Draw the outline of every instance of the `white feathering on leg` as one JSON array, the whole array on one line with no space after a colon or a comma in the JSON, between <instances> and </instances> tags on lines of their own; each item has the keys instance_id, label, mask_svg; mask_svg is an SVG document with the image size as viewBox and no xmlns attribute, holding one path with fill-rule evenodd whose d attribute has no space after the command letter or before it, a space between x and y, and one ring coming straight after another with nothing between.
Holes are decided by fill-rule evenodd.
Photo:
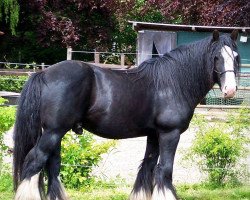
<instances>
[{"instance_id":1,"label":"white feathering on leg","mask_svg":"<svg viewBox=\"0 0 250 200\"><path fill-rule=\"evenodd\" d=\"M152 196L152 200L177 200L172 192L169 188L165 188L165 186L163 190L160 190L159 187L155 186Z\"/></svg>"},{"instance_id":2,"label":"white feathering on leg","mask_svg":"<svg viewBox=\"0 0 250 200\"><path fill-rule=\"evenodd\" d=\"M14 200L41 200L41 198L39 190L39 179L40 171L39 173L33 176L29 179L24 179L19 186L16 193Z\"/></svg>"},{"instance_id":3,"label":"white feathering on leg","mask_svg":"<svg viewBox=\"0 0 250 200\"><path fill-rule=\"evenodd\" d=\"M130 195L129 200L151 200L151 193L148 193L144 190L142 189L137 192L132 191L132 193Z\"/></svg>"}]
</instances>

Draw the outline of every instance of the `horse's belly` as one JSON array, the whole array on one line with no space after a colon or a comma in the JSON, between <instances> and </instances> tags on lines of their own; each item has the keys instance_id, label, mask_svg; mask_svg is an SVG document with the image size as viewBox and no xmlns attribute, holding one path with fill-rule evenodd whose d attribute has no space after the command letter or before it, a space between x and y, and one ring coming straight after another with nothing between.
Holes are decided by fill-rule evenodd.
<instances>
[{"instance_id":1,"label":"horse's belly","mask_svg":"<svg viewBox=\"0 0 250 200\"><path fill-rule=\"evenodd\" d=\"M137 127L136 124L126 124L121 122L113 121L106 122L104 121L99 122L88 120L86 120L84 124L84 128L92 133L105 138L112 139L122 139L138 137L149 135L150 129L144 127L142 128Z\"/></svg>"}]
</instances>

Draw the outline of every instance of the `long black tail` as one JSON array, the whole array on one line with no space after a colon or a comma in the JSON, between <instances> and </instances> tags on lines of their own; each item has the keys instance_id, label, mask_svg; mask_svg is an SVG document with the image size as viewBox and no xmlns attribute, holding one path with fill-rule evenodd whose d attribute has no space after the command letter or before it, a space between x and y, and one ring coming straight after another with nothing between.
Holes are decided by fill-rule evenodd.
<instances>
[{"instance_id":1,"label":"long black tail","mask_svg":"<svg viewBox=\"0 0 250 200\"><path fill-rule=\"evenodd\" d=\"M44 72L40 72L32 75L29 79L25 85L21 93L18 106L14 131L14 137L13 135L14 143L13 161L14 175L14 189L16 190L21 180L21 175L24 161L26 156L29 152L35 145L42 133L40 113L40 106L41 92L42 86L45 83L44 78Z\"/></svg>"}]
</instances>

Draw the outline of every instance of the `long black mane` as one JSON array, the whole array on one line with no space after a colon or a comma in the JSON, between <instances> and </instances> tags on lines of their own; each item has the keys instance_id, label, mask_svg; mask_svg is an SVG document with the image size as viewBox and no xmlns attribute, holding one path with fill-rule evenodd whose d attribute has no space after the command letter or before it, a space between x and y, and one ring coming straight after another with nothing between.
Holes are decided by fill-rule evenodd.
<instances>
[{"instance_id":1,"label":"long black mane","mask_svg":"<svg viewBox=\"0 0 250 200\"><path fill-rule=\"evenodd\" d=\"M236 44L232 40L228 34L220 36L220 40L214 42L211 37L206 38L197 42L185 45L180 46L173 50L167 53L162 56L156 57L143 62L140 66L128 72L134 75L133 78L134 81L139 81L144 78L148 79L149 83L153 85L157 91L164 91L167 87L174 88L174 92L176 97L184 96L189 104L189 105L193 105L194 102L196 102L200 95L205 95L208 91L214 85L213 79L213 75L215 63L214 63L216 55L218 54L222 47L226 45L236 51ZM239 67L234 70L239 71Z\"/></svg>"}]
</instances>

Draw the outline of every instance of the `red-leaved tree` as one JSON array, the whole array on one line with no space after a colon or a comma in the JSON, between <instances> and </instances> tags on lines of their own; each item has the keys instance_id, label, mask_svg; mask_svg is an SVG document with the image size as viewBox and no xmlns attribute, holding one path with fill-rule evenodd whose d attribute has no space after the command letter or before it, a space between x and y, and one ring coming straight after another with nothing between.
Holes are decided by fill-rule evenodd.
<instances>
[{"instance_id":1,"label":"red-leaved tree","mask_svg":"<svg viewBox=\"0 0 250 200\"><path fill-rule=\"evenodd\" d=\"M79 0L43 0L35 1L23 0L21 4L21 9L25 11L22 19L24 24L27 23L27 17L36 25L35 29L38 34L39 43L43 45L48 46L54 43L60 43L66 46L75 46L80 40L88 46L98 46L101 48L106 46L111 37L111 32L114 28L115 24L134 4L135 0L124 1L116 0L93 0L89 1Z\"/></svg>"},{"instance_id":2,"label":"red-leaved tree","mask_svg":"<svg viewBox=\"0 0 250 200\"><path fill-rule=\"evenodd\" d=\"M205 25L230 26L250 26L250 0L208 0L168 0L170 1L162 0L148 0L145 9L152 9L152 7L159 10L165 17L166 22L176 21L180 22L184 24Z\"/></svg>"}]
</instances>

